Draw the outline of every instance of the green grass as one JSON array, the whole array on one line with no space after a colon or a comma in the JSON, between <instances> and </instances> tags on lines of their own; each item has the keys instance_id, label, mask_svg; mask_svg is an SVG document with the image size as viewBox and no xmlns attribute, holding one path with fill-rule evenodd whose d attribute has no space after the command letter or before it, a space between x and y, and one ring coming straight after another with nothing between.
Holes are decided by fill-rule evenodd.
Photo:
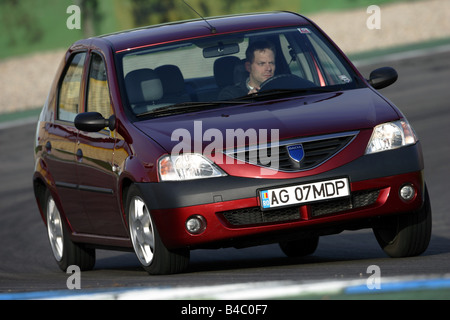
<instances>
[{"instance_id":1,"label":"green grass","mask_svg":"<svg viewBox=\"0 0 450 320\"><path fill-rule=\"evenodd\" d=\"M71 14L66 12L68 7L76 2L72 0L22 0L18 1L6 0L0 0L0 59L14 56L31 54L35 52L66 48L75 41L86 37L82 30L69 30L66 25L67 20ZM220 12L216 14L239 13L254 11L287 10L308 14L321 11L349 9L359 7L366 7L373 4L380 5L390 2L413 1L416 0L269 0L268 4L262 8L258 6L253 8L257 2L243 0L233 7L234 12ZM130 28L130 13L126 12L129 0L99 0L100 17L96 34L101 34L113 32L126 28ZM213 1L205 2L214 6L213 8L222 8L216 2L225 0L217 0ZM199 1L188 0L194 6ZM211 10L215 15L217 10Z\"/></svg>"},{"instance_id":2,"label":"green grass","mask_svg":"<svg viewBox=\"0 0 450 320\"><path fill-rule=\"evenodd\" d=\"M66 28L66 20L68 16L66 13L66 7L73 1L61 0L20 0L16 6L12 6L2 3L0 11L0 49L0 58L12 56L28 54L38 51L49 50L62 47L66 47L71 43L83 35L79 30L71 31Z\"/></svg>"},{"instance_id":3,"label":"green grass","mask_svg":"<svg viewBox=\"0 0 450 320\"><path fill-rule=\"evenodd\" d=\"M42 107L38 107L29 110L19 111L18 112L4 113L0 114L0 124L9 122L20 119L32 118L32 117L37 119L41 111Z\"/></svg>"},{"instance_id":4,"label":"green grass","mask_svg":"<svg viewBox=\"0 0 450 320\"><path fill-rule=\"evenodd\" d=\"M367 52L360 52L347 55L351 61L363 60L370 59L386 55L418 50L434 48L439 46L448 45L450 42L450 38L441 38L439 39L435 39L423 42L410 44L399 46L375 50L365 51Z\"/></svg>"},{"instance_id":5,"label":"green grass","mask_svg":"<svg viewBox=\"0 0 450 320\"><path fill-rule=\"evenodd\" d=\"M0 4L0 59L42 51L47 51L60 48L66 48L71 44L79 39L84 38L82 30L73 29L72 31L68 29L66 23L71 14L66 13L68 6L72 5L74 1L70 0L19 0L16 5L7 4L9 2L3 0ZM99 33L104 33L114 31L116 24L114 13L114 9L112 5L113 0L102 0L99 2L101 8L102 22L99 29Z\"/></svg>"}]
</instances>

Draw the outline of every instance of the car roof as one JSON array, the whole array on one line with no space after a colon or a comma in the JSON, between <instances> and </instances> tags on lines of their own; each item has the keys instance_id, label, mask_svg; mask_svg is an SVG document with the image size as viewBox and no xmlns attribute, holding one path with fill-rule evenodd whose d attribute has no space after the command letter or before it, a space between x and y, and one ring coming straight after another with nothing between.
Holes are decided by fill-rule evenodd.
<instances>
[{"instance_id":1,"label":"car roof","mask_svg":"<svg viewBox=\"0 0 450 320\"><path fill-rule=\"evenodd\" d=\"M98 37L98 39L106 40L109 44L114 52L121 52L154 45L168 43L179 40L203 37L209 36L213 34L217 35L236 32L278 27L304 25L310 23L305 17L291 12L280 11L279 12L256 13L206 18L208 23L201 19L189 20L162 24L119 32ZM211 26L215 28L213 32Z\"/></svg>"}]
</instances>

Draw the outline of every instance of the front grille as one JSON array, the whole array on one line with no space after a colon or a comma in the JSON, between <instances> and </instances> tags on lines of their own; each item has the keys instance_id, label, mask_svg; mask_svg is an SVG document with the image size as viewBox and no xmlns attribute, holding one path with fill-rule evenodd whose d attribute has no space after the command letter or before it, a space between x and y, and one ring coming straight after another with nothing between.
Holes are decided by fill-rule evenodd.
<instances>
[{"instance_id":1,"label":"front grille","mask_svg":"<svg viewBox=\"0 0 450 320\"><path fill-rule=\"evenodd\" d=\"M219 213L224 217L229 224L237 226L270 223L284 222L289 221L296 220L300 219L299 207L293 207L268 211L264 211L260 210L260 207L250 207L248 208L238 209Z\"/></svg>"},{"instance_id":2,"label":"front grille","mask_svg":"<svg viewBox=\"0 0 450 320\"><path fill-rule=\"evenodd\" d=\"M269 223L281 223L291 221L300 220L300 206L292 207L267 211L263 211L258 207L252 207L220 212L216 213L223 218L231 225L236 226L255 225ZM339 213L345 211L369 206L375 203L380 193L380 190L370 190L368 191L361 191L353 192L351 197L343 199L332 200L323 202L308 204L309 210L309 214L311 218L318 217L323 215Z\"/></svg>"},{"instance_id":3,"label":"front grille","mask_svg":"<svg viewBox=\"0 0 450 320\"><path fill-rule=\"evenodd\" d=\"M226 154L238 160L264 167L270 167L270 168L288 172L306 170L313 168L328 160L348 145L355 137L358 132L348 132L346 133L336 134L298 139L294 139L280 142L278 147L265 145L256 147L254 146L237 150L227 151ZM304 154L304 158L299 162L294 161L289 155L287 147L299 144L303 145ZM278 156L278 162L273 160Z\"/></svg>"},{"instance_id":4,"label":"front grille","mask_svg":"<svg viewBox=\"0 0 450 320\"><path fill-rule=\"evenodd\" d=\"M373 190L369 191L362 191L354 192L350 198L340 199L317 203L310 205L310 213L312 217L315 217L328 214L337 213L348 210L360 208L368 206L374 204L378 198L380 190Z\"/></svg>"}]
</instances>

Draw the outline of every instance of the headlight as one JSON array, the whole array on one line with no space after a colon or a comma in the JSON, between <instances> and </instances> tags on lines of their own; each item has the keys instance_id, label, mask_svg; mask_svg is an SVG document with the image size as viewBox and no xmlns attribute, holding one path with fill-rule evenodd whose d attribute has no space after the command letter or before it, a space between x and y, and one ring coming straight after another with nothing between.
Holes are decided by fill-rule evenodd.
<instances>
[{"instance_id":1,"label":"headlight","mask_svg":"<svg viewBox=\"0 0 450 320\"><path fill-rule=\"evenodd\" d=\"M172 181L189 180L225 176L226 174L212 162L208 159L199 154L189 154L171 155L163 156L159 161L158 167L160 179L162 181Z\"/></svg>"},{"instance_id":2,"label":"headlight","mask_svg":"<svg viewBox=\"0 0 450 320\"><path fill-rule=\"evenodd\" d=\"M374 129L370 140L366 149L366 154L374 153L388 150L392 150L400 147L413 144L417 142L417 139L412 128L406 120L401 120L399 121L391 122L378 125Z\"/></svg>"}]
</instances>

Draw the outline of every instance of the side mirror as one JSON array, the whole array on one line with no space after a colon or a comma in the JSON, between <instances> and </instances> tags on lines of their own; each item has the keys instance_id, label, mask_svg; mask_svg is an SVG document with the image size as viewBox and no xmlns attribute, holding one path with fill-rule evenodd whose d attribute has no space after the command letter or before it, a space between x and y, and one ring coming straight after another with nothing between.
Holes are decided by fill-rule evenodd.
<instances>
[{"instance_id":1,"label":"side mirror","mask_svg":"<svg viewBox=\"0 0 450 320\"><path fill-rule=\"evenodd\" d=\"M107 127L111 130L111 131L115 129L116 121L114 114L109 119L105 119L100 113L96 112L85 112L78 114L75 118L74 122L76 128L83 131L92 132L97 132Z\"/></svg>"},{"instance_id":2,"label":"side mirror","mask_svg":"<svg viewBox=\"0 0 450 320\"><path fill-rule=\"evenodd\" d=\"M390 67L382 67L371 72L370 75L368 82L372 86L376 89L381 89L386 87L392 84L398 79L398 75L395 69L394 69Z\"/></svg>"}]
</instances>

